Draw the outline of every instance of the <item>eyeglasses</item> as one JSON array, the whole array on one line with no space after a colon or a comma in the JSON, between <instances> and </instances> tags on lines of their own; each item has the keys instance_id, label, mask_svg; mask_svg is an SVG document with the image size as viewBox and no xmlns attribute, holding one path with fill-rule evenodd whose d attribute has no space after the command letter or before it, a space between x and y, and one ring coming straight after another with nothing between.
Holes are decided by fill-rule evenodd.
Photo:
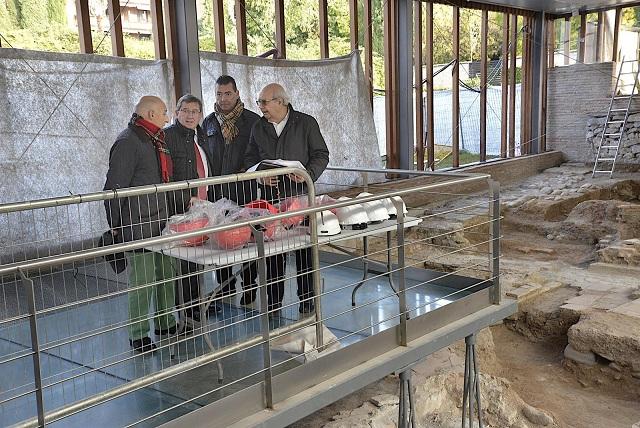
<instances>
[{"instance_id":1,"label":"eyeglasses","mask_svg":"<svg viewBox=\"0 0 640 428\"><path fill-rule=\"evenodd\" d=\"M268 99L260 99L256 100L256 105L260 107L261 106L263 106L274 100L278 99L278 97L274 97L276 98Z\"/></svg>"},{"instance_id":2,"label":"eyeglasses","mask_svg":"<svg viewBox=\"0 0 640 428\"><path fill-rule=\"evenodd\" d=\"M192 110L181 108L179 111L187 115L198 115L200 112L200 110Z\"/></svg>"}]
</instances>

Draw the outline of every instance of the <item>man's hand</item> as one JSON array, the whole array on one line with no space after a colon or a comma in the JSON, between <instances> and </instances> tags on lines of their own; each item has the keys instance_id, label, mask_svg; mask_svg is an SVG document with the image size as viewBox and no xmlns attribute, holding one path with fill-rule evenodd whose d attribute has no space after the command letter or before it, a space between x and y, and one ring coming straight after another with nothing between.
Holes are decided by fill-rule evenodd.
<instances>
[{"instance_id":1,"label":"man's hand","mask_svg":"<svg viewBox=\"0 0 640 428\"><path fill-rule=\"evenodd\" d=\"M112 235L113 237L114 235L114 237L118 235L118 230L114 229L111 229L110 231Z\"/></svg>"},{"instance_id":2,"label":"man's hand","mask_svg":"<svg viewBox=\"0 0 640 428\"><path fill-rule=\"evenodd\" d=\"M277 176L274 176L270 177L263 177L261 180L261 184L272 187L274 187L278 185L278 181L279 181Z\"/></svg>"},{"instance_id":3,"label":"man's hand","mask_svg":"<svg viewBox=\"0 0 640 428\"><path fill-rule=\"evenodd\" d=\"M301 183L305 181L304 177L298 175L294 173L289 173L291 174L288 174L289 179L297 183Z\"/></svg>"}]
</instances>

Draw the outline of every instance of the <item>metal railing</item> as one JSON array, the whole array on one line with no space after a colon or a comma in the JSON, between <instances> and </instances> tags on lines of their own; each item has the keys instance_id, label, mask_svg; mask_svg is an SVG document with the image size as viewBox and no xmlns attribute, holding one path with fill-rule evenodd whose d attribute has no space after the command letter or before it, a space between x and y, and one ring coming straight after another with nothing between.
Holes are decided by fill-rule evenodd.
<instances>
[{"instance_id":1,"label":"metal railing","mask_svg":"<svg viewBox=\"0 0 640 428\"><path fill-rule=\"evenodd\" d=\"M273 380L331 352L341 355L351 346L390 329L398 329L397 346L405 346L418 335L438 326L436 321L425 327L424 321L464 300L463 313L500 302L499 273L499 188L482 174L424 173L397 170L341 169L361 175L358 186L332 183L334 196L366 190L374 195L318 205L313 183L304 170L282 169L1 205L0 222L4 231L0 270L0 375L5 380L0 391L0 424L25 427L40 426L64 420L67 425L80 424L97 407L112 409L114 426L156 425L215 402L227 395L260 385L261 399L247 407L272 407L284 397ZM176 213L180 193L203 186L241 190L258 179L295 173L305 179L277 197L268 197L275 203L297 194L309 203L292 211L254 217L100 247L94 241L108 227L103 204L163 197ZM403 197L409 212L396 200L396 218L368 225L365 229L345 229L333 236L317 236L317 213L395 197ZM166 256L167 266L161 275L134 285L113 272L103 257L127 252L129 276L149 267L131 259L143 253ZM127 333L144 324L167 329L159 320L176 318L177 332L156 337L155 348L136 354L127 345ZM244 227L252 228L254 241L236 249L217 248L212 241L223 232L236 231ZM158 290L182 289L187 281L198 282L199 299L162 302ZM131 314L131 296L148 293L156 311ZM299 301L287 285L308 281L314 291L299 290ZM256 283L239 285L246 268L257 272ZM238 300L255 292L255 303L240 306ZM183 246L204 235L209 238L203 245ZM285 299L276 303L279 284L284 283ZM387 173L416 179L387 180ZM199 323L185 316L200 311ZM279 225L272 237L266 223ZM217 374L218 384L209 384L212 372ZM230 269L231 278L223 278L222 269ZM163 399L150 402L149 394ZM186 261L197 267L185 270ZM295 263L285 255L294 252ZM299 379L296 389L306 384Z\"/></svg>"}]
</instances>

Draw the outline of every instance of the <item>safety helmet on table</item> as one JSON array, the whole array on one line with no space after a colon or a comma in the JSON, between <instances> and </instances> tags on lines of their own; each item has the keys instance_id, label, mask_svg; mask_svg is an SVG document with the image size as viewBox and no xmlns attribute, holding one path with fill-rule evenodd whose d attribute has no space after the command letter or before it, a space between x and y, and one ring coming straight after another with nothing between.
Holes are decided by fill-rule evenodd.
<instances>
[{"instance_id":1,"label":"safety helmet on table","mask_svg":"<svg viewBox=\"0 0 640 428\"><path fill-rule=\"evenodd\" d=\"M259 199L260 200L255 200L245 204L245 208L251 218L263 216L267 218L269 214L278 214L278 209L267 201ZM277 229L278 223L277 221L266 221L255 226L257 230L262 230L264 234L264 238L267 240L272 239Z\"/></svg>"},{"instance_id":2,"label":"safety helmet on table","mask_svg":"<svg viewBox=\"0 0 640 428\"><path fill-rule=\"evenodd\" d=\"M183 232L188 232L198 230L208 226L209 224L209 219L205 216L194 218L190 218L185 215L174 215L169 220L169 227L170 231L178 233ZM205 234L198 236L187 238L182 241L182 245L189 246L198 246L203 244L210 238Z\"/></svg>"},{"instance_id":3,"label":"safety helmet on table","mask_svg":"<svg viewBox=\"0 0 640 428\"><path fill-rule=\"evenodd\" d=\"M395 219L397 216L397 211L395 206L394 201L398 201L402 202L403 209L403 213L406 215L408 212L406 208L406 205L400 196L393 196L395 197L386 198L382 200L382 201L386 208L390 219Z\"/></svg>"},{"instance_id":4,"label":"safety helmet on table","mask_svg":"<svg viewBox=\"0 0 640 428\"><path fill-rule=\"evenodd\" d=\"M339 222L338 217L329 210L326 210L316 213L317 223L317 230L319 236L331 236L339 234L341 232L341 228Z\"/></svg>"},{"instance_id":5,"label":"safety helmet on table","mask_svg":"<svg viewBox=\"0 0 640 428\"><path fill-rule=\"evenodd\" d=\"M373 200L375 201L363 202L362 204L367 213L370 222L381 222L389 219L389 215L385 206L381 200ZM371 193L363 192L357 196L358 198L370 196L374 196Z\"/></svg>"},{"instance_id":6,"label":"safety helmet on table","mask_svg":"<svg viewBox=\"0 0 640 428\"><path fill-rule=\"evenodd\" d=\"M234 250L242 247L248 243L251 237L251 228L248 226L242 226L236 228L212 233L212 238L217 247L224 250Z\"/></svg>"},{"instance_id":7,"label":"safety helmet on table","mask_svg":"<svg viewBox=\"0 0 640 428\"><path fill-rule=\"evenodd\" d=\"M285 212L298 210L306 208L308 206L308 202L298 197L291 197L283 200L280 204L280 213ZM287 228L291 228L299 225L303 223L305 216L303 215L299 215L295 216L289 217L281 219L283 225Z\"/></svg>"},{"instance_id":8,"label":"safety helmet on table","mask_svg":"<svg viewBox=\"0 0 640 428\"><path fill-rule=\"evenodd\" d=\"M349 228L359 230L367 228L367 224L369 221L367 213L361 204L353 204L345 207L337 208L336 213L340 225L344 228ZM351 198L342 196L337 201L344 201L351 200Z\"/></svg>"}]
</instances>

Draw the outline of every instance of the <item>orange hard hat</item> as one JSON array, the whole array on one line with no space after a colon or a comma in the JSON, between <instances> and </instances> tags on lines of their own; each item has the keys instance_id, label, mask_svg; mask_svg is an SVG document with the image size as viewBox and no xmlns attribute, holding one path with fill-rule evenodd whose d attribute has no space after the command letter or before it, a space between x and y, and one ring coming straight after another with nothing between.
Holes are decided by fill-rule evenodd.
<instances>
[{"instance_id":1,"label":"orange hard hat","mask_svg":"<svg viewBox=\"0 0 640 428\"><path fill-rule=\"evenodd\" d=\"M306 208L308 204L303 199L295 197L297 198L287 198L281 202L280 207L280 212L285 212L298 210ZM294 216L282 219L283 225L288 228L294 227L301 224L304 220L305 216L303 215Z\"/></svg>"},{"instance_id":2,"label":"orange hard hat","mask_svg":"<svg viewBox=\"0 0 640 428\"><path fill-rule=\"evenodd\" d=\"M248 226L242 226L236 228L212 233L213 240L217 247L224 250L234 250L242 247L248 243L251 237L251 228Z\"/></svg>"},{"instance_id":3,"label":"orange hard hat","mask_svg":"<svg viewBox=\"0 0 640 428\"><path fill-rule=\"evenodd\" d=\"M205 216L204 216L193 219L184 219L173 223L169 223L169 229L173 232L179 233L180 232L188 232L201 229L209 225L209 219ZM209 239L206 234L188 238L183 241L183 245L190 246L196 246L204 244Z\"/></svg>"}]
</instances>

